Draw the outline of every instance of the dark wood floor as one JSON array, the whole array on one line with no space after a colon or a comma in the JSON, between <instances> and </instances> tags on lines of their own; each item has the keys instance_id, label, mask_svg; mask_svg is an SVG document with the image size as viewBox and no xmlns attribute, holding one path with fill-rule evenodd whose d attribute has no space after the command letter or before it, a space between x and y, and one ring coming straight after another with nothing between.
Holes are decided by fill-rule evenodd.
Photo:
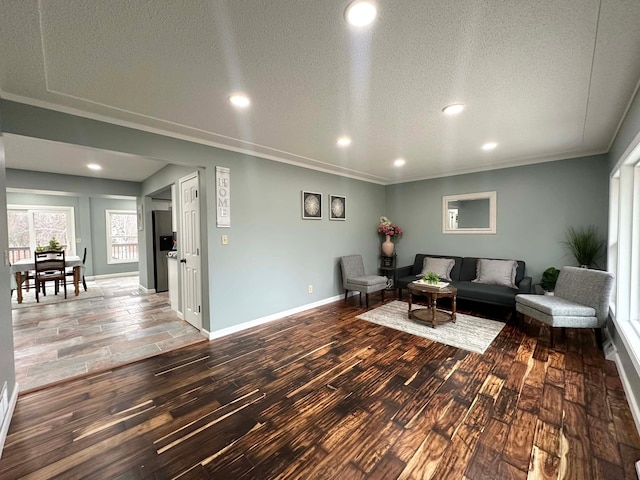
<instances>
[{"instance_id":1,"label":"dark wood floor","mask_svg":"<svg viewBox=\"0 0 640 480\"><path fill-rule=\"evenodd\" d=\"M591 332L572 329L549 350L548 332L533 325L507 325L484 355L471 353L353 318L363 311L352 297L348 305L339 302L208 343L191 346L81 380L77 380L20 397L0 464L0 478L130 479L153 478L208 479L522 479L529 478L604 479L635 478L634 462L640 458L640 441L614 364L604 359Z\"/></svg>"}]
</instances>

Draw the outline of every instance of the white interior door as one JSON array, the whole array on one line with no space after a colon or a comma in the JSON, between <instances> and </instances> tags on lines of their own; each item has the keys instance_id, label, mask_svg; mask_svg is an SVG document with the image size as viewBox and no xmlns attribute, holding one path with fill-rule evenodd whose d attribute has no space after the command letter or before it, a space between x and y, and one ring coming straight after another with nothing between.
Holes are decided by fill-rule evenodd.
<instances>
[{"instance_id":1,"label":"white interior door","mask_svg":"<svg viewBox=\"0 0 640 480\"><path fill-rule=\"evenodd\" d=\"M199 180L198 173L179 179L180 205L180 231L179 236L180 270L182 281L182 308L184 319L198 329L202 329L201 284L201 269L200 254L201 250L200 239L200 211Z\"/></svg>"}]
</instances>

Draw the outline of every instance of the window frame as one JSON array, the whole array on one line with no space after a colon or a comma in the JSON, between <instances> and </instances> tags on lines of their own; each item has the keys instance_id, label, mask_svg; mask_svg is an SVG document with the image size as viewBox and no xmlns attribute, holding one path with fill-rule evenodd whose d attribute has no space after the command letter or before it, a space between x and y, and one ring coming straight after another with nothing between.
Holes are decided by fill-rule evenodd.
<instances>
[{"instance_id":1,"label":"window frame","mask_svg":"<svg viewBox=\"0 0 640 480\"><path fill-rule=\"evenodd\" d=\"M113 247L111 231L111 219L112 215L122 215L124 214L133 216L137 223L138 212L135 210L105 209L106 233L106 250L107 264L114 265L118 264L139 263L139 249L140 243L138 237L138 230L137 225L135 231L135 236L137 240L137 256L135 260L131 259L113 259L111 254Z\"/></svg>"},{"instance_id":2,"label":"window frame","mask_svg":"<svg viewBox=\"0 0 640 480\"><path fill-rule=\"evenodd\" d=\"M7 214L11 211L25 211L29 213L36 211L40 212L45 211L59 213L61 212L65 214L67 221L67 229L68 243L65 250L67 256L76 256L75 213L75 208L71 206L29 205L17 204L7 204ZM29 246L32 258L36 250L37 242L36 244L33 216L29 216Z\"/></svg>"}]
</instances>

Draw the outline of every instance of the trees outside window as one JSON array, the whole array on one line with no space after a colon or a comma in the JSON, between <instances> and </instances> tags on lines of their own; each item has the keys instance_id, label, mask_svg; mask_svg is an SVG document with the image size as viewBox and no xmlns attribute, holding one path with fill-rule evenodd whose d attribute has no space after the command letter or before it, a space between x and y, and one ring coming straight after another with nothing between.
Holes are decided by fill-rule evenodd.
<instances>
[{"instance_id":1,"label":"trees outside window","mask_svg":"<svg viewBox=\"0 0 640 480\"><path fill-rule=\"evenodd\" d=\"M23 258L31 258L37 246L47 246L52 238L57 240L68 255L75 255L74 208L69 207L31 206L8 205L7 210L9 246L9 259L12 264Z\"/></svg>"},{"instance_id":2,"label":"trees outside window","mask_svg":"<svg viewBox=\"0 0 640 480\"><path fill-rule=\"evenodd\" d=\"M137 214L135 211L113 210L106 210L107 252L109 264L122 263L138 262L138 241Z\"/></svg>"}]
</instances>

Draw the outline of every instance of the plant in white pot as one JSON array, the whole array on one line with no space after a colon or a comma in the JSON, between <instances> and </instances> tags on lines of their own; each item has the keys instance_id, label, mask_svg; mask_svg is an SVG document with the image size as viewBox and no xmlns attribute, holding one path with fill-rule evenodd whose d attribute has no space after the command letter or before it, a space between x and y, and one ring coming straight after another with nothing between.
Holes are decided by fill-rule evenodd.
<instances>
[{"instance_id":1,"label":"plant in white pot","mask_svg":"<svg viewBox=\"0 0 640 480\"><path fill-rule=\"evenodd\" d=\"M596 261L601 255L604 250L605 241L599 236L597 227L594 224L589 226L576 228L572 227L568 227L565 238L563 243L574 257L578 265L584 268L588 268L592 266L598 267Z\"/></svg>"}]
</instances>

